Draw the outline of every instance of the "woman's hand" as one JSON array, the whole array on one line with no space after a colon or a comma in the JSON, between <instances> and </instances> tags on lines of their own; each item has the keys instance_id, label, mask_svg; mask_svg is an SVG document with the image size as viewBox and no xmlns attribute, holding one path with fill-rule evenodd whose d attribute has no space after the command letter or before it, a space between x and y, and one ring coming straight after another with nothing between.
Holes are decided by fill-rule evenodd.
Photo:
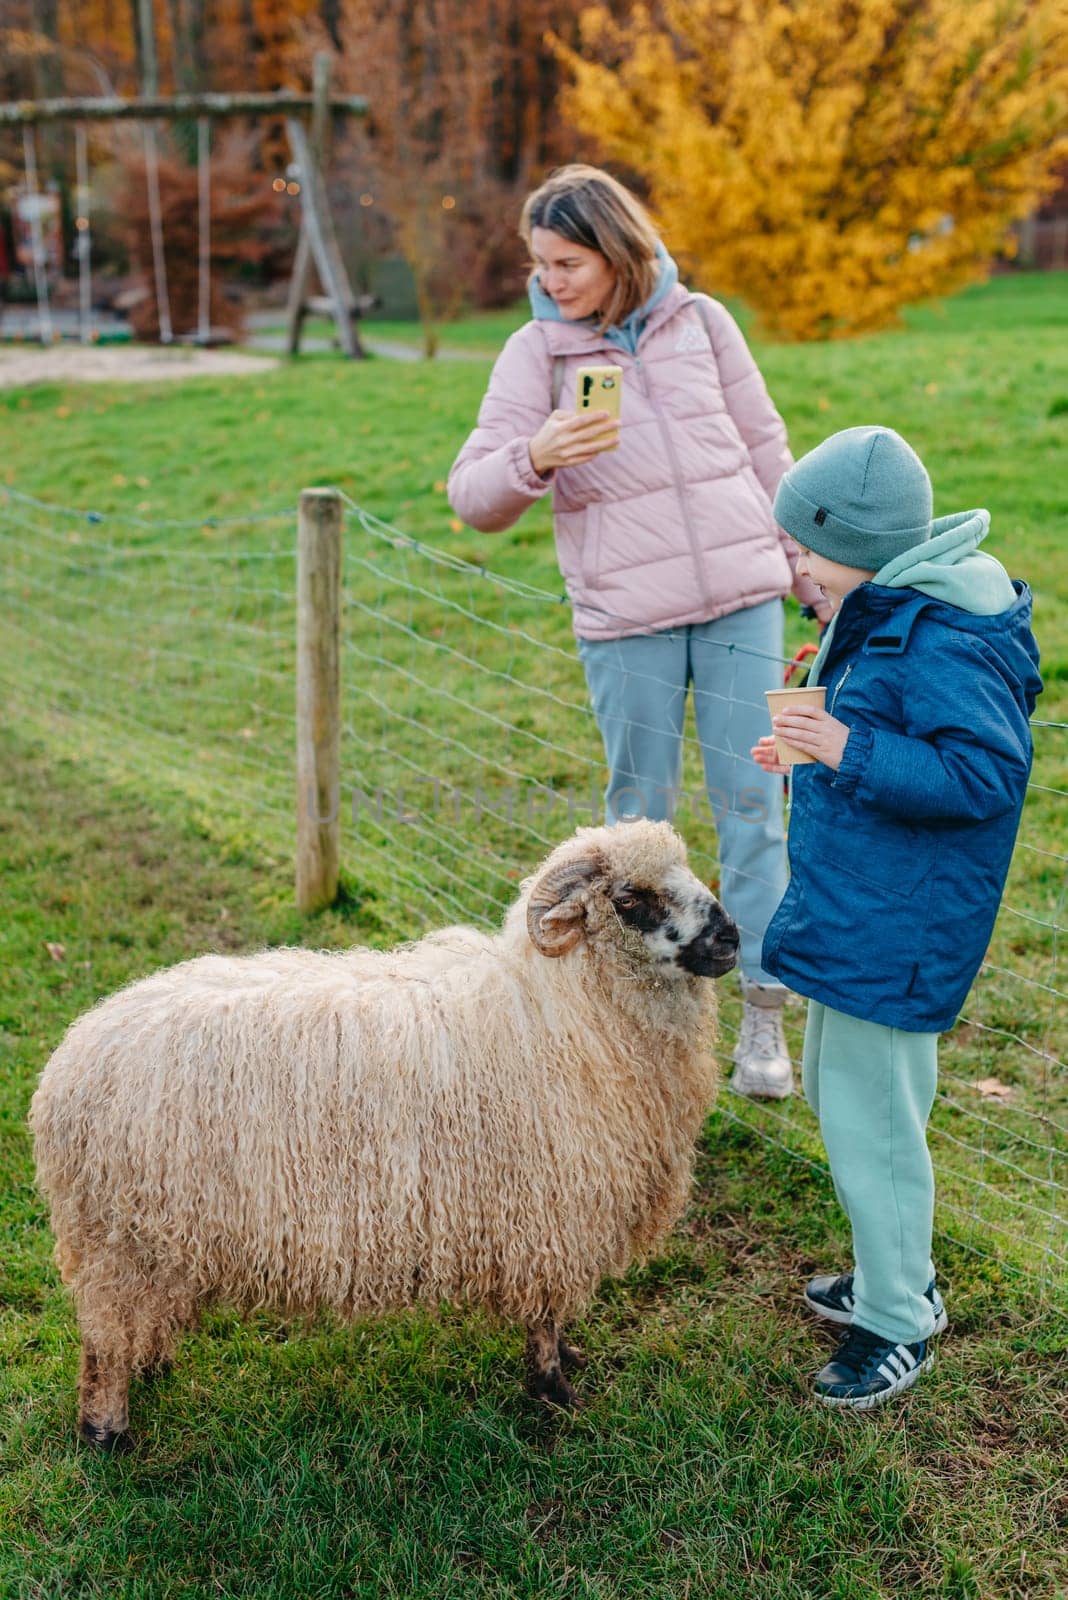
<instances>
[{"instance_id":1,"label":"woman's hand","mask_svg":"<svg viewBox=\"0 0 1068 1600\"><path fill-rule=\"evenodd\" d=\"M756 745L752 748L750 753L754 761L767 773L785 775L790 769L779 761L774 736L762 736Z\"/></svg>"},{"instance_id":2,"label":"woman's hand","mask_svg":"<svg viewBox=\"0 0 1068 1600\"><path fill-rule=\"evenodd\" d=\"M571 413L557 410L550 415L529 442L529 455L535 471L542 477L552 469L583 464L602 452L619 445L619 421L604 409L587 413Z\"/></svg>"},{"instance_id":3,"label":"woman's hand","mask_svg":"<svg viewBox=\"0 0 1068 1600\"><path fill-rule=\"evenodd\" d=\"M813 707L797 706L791 710L777 714L772 719L772 726L778 736L789 744L835 771L839 768L850 733L849 726L829 715L826 711Z\"/></svg>"}]
</instances>

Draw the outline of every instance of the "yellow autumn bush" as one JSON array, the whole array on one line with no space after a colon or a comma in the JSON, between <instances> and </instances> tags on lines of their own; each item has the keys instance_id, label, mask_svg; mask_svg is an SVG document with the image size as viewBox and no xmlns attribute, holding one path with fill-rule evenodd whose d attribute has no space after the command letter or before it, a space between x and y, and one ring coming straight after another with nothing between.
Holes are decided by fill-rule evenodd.
<instances>
[{"instance_id":1,"label":"yellow autumn bush","mask_svg":"<svg viewBox=\"0 0 1068 1600\"><path fill-rule=\"evenodd\" d=\"M554 42L569 71L561 107L573 125L599 142L602 158L646 181L653 210L672 246L702 283L714 291L744 295L771 330L799 340L843 336L890 324L903 304L951 290L983 273L1014 220L1025 217L1056 181L1056 167L1068 157L1068 0L658 0L616 20L602 4L583 11L580 51Z\"/></svg>"}]
</instances>

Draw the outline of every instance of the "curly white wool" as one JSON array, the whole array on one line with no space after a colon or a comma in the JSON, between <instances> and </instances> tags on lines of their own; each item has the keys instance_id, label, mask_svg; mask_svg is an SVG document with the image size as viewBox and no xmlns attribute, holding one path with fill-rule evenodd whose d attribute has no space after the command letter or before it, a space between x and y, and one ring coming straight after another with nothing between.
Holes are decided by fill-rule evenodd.
<instances>
[{"instance_id":1,"label":"curly white wool","mask_svg":"<svg viewBox=\"0 0 1068 1600\"><path fill-rule=\"evenodd\" d=\"M57 1262L77 1304L83 1339L83 1415L95 1379L152 1365L169 1355L175 1336L210 1302L302 1312L329 1305L345 1316L444 1300L472 1302L527 1325L567 1320L588 1301L603 1275L620 1272L664 1237L686 1203L695 1135L715 1091L713 983L674 970L621 920L611 897L618 884L664 885L716 906L685 865L685 846L668 824L578 830L526 883L496 937L460 926L387 952L275 949L249 957L206 956L158 973L106 999L73 1025L45 1068L31 1111L40 1184L51 1202ZM531 939L545 910L545 941L559 918L571 942L557 960ZM125 1427L124 1395L96 1406L110 1429Z\"/></svg>"}]
</instances>

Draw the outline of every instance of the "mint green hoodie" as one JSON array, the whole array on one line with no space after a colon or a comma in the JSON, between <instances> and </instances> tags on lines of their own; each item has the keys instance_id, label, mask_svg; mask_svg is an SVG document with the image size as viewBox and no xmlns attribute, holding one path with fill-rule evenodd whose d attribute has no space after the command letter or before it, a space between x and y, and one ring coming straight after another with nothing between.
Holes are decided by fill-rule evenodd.
<instances>
[{"instance_id":1,"label":"mint green hoodie","mask_svg":"<svg viewBox=\"0 0 1068 1600\"><path fill-rule=\"evenodd\" d=\"M870 581L873 585L889 588L913 588L942 602L956 606L973 615L994 615L1008 609L1018 598L1007 572L997 559L977 549L990 530L990 513L982 508L934 519L931 538L889 561ZM815 686L834 635L837 613L825 631L807 681Z\"/></svg>"}]
</instances>

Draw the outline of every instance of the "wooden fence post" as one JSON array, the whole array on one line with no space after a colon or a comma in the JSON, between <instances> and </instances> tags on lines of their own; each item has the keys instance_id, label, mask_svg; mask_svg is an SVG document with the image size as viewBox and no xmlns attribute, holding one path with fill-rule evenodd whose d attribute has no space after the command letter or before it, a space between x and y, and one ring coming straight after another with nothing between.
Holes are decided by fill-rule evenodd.
<instances>
[{"instance_id":1,"label":"wooden fence post","mask_svg":"<svg viewBox=\"0 0 1068 1600\"><path fill-rule=\"evenodd\" d=\"M333 903L338 891L340 844L340 614L342 513L339 492L328 487L302 490L299 500L297 566L297 812L296 897L299 910L308 913Z\"/></svg>"}]
</instances>

